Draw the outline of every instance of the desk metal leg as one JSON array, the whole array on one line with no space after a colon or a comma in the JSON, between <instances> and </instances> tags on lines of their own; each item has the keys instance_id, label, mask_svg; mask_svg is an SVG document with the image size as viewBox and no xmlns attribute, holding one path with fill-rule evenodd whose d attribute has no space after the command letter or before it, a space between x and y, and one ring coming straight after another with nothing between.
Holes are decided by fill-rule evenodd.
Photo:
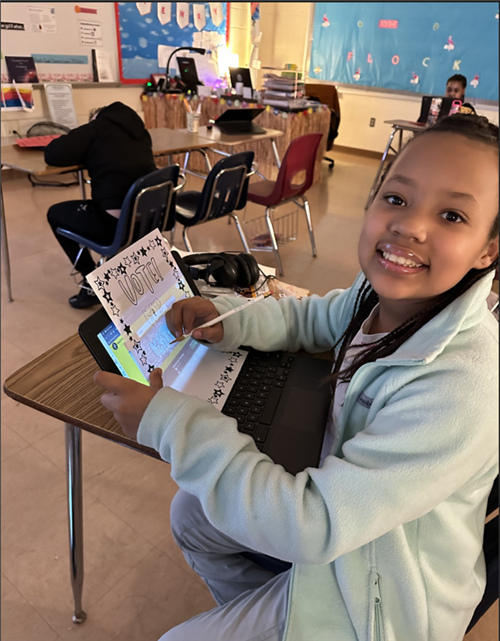
<instances>
[{"instance_id":1,"label":"desk metal leg","mask_svg":"<svg viewBox=\"0 0 500 641\"><path fill-rule=\"evenodd\" d=\"M70 566L71 580L74 598L74 606L73 623L83 623L87 617L82 608L82 596L84 572L83 545L83 513L82 490L82 475L81 428L65 423L68 505L70 554Z\"/></svg>"},{"instance_id":2,"label":"desk metal leg","mask_svg":"<svg viewBox=\"0 0 500 641\"><path fill-rule=\"evenodd\" d=\"M370 206L376 187L383 170L386 158L391 147L394 136L397 130L393 128L390 134L387 145L385 149L382 157L380 163L379 168L371 188L369 194L365 207L365 211Z\"/></svg>"},{"instance_id":3,"label":"desk metal leg","mask_svg":"<svg viewBox=\"0 0 500 641\"><path fill-rule=\"evenodd\" d=\"M1 225L1 244L5 275L7 283L7 288L8 302L13 302L11 282L11 275L9 254L4 208L3 190L0 186L1 192L1 207L0 211Z\"/></svg>"},{"instance_id":4,"label":"desk metal leg","mask_svg":"<svg viewBox=\"0 0 500 641\"><path fill-rule=\"evenodd\" d=\"M281 166L281 162L280 159L276 145L275 138L271 139L271 143L277 167L278 167L279 170Z\"/></svg>"},{"instance_id":5,"label":"desk metal leg","mask_svg":"<svg viewBox=\"0 0 500 641\"><path fill-rule=\"evenodd\" d=\"M78 173L78 179L81 191L82 199L82 200L86 200L85 180L84 179L83 174L83 170L79 170Z\"/></svg>"}]
</instances>

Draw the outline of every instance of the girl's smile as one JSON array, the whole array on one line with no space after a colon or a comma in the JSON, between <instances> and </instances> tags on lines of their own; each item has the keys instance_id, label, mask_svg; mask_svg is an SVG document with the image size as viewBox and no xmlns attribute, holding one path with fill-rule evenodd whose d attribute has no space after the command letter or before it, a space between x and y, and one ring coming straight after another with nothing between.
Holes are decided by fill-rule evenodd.
<instances>
[{"instance_id":1,"label":"girl's smile","mask_svg":"<svg viewBox=\"0 0 500 641\"><path fill-rule=\"evenodd\" d=\"M383 325L385 331L390 331L411 316L432 304L432 300L451 289L472 269L486 268L498 254L498 238L490 239L491 228L498 211L498 185L497 162L492 162L493 149L477 141L443 132L423 135L410 142L395 161L367 212L358 247L358 255L362 270L379 296L380 316L379 326Z\"/></svg>"}]
</instances>

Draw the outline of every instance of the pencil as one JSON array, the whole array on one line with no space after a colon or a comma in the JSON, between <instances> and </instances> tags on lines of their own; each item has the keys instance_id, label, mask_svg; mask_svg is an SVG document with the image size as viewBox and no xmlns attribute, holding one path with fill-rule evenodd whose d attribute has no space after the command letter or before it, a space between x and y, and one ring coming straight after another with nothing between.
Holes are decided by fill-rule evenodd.
<instances>
[{"instance_id":1,"label":"pencil","mask_svg":"<svg viewBox=\"0 0 500 641\"><path fill-rule=\"evenodd\" d=\"M244 304L229 311L197 327L193 329L190 333L181 335L174 340L169 344L171 344L182 341L186 339L191 337L194 331L210 327L244 309L255 303L268 297L272 295L270 291L266 293L258 296L249 300Z\"/></svg>"},{"instance_id":2,"label":"pencil","mask_svg":"<svg viewBox=\"0 0 500 641\"><path fill-rule=\"evenodd\" d=\"M191 113L192 111L191 107L189 103L185 97L183 100L186 110Z\"/></svg>"}]
</instances>

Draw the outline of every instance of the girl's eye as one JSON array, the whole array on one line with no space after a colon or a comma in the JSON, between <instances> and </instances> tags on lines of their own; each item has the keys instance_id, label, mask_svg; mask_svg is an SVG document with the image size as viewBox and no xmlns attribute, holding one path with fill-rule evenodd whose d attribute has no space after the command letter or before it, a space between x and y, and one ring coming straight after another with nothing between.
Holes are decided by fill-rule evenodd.
<instances>
[{"instance_id":1,"label":"girl's eye","mask_svg":"<svg viewBox=\"0 0 500 641\"><path fill-rule=\"evenodd\" d=\"M389 195L384 197L386 201L390 203L391 205L400 206L405 206L405 203L406 204L402 198L396 195Z\"/></svg>"},{"instance_id":2,"label":"girl's eye","mask_svg":"<svg viewBox=\"0 0 500 641\"><path fill-rule=\"evenodd\" d=\"M454 223L460 222L461 223L465 222L465 218L458 213L453 211L447 211L442 214L442 217L449 222Z\"/></svg>"}]
</instances>

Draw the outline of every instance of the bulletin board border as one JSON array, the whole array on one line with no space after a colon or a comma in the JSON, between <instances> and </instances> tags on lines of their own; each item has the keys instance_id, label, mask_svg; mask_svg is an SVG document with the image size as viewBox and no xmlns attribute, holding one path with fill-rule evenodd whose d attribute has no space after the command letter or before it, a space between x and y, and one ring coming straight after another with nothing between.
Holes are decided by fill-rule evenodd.
<instances>
[{"instance_id":1,"label":"bulletin board border","mask_svg":"<svg viewBox=\"0 0 500 641\"><path fill-rule=\"evenodd\" d=\"M125 85L133 85L142 84L148 81L150 78L136 78L132 79L123 77L123 68L121 50L121 44L119 16L119 11L118 2L114 3L117 40L117 45L118 63L120 82ZM227 1L226 16L226 45L229 41L230 23L231 3Z\"/></svg>"}]
</instances>

